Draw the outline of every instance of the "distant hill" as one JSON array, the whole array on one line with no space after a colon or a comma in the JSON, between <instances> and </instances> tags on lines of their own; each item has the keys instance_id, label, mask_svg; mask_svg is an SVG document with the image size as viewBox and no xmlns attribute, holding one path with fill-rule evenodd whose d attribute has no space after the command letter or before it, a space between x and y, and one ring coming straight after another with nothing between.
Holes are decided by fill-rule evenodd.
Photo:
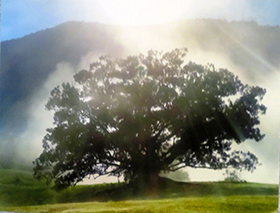
<instances>
[{"instance_id":1,"label":"distant hill","mask_svg":"<svg viewBox=\"0 0 280 213\"><path fill-rule=\"evenodd\" d=\"M8 138L14 138L28 128L29 111L31 103L37 96L42 86L56 69L58 64L64 62L69 64L77 72L82 62L88 55L98 56L102 54L108 54L118 57L131 54L137 54L148 49L169 50L176 47L187 47L193 59L221 64L223 66L231 65L242 69L243 75L249 77L251 81L255 81L273 73L280 64L280 26L261 26L253 22L228 22L220 20L197 19L170 23L165 25L131 27L105 25L96 23L74 22L69 22L25 36L21 38L2 42L2 55L0 81L0 167L6 159L15 157L14 149L18 142Z\"/></svg>"},{"instance_id":2,"label":"distant hill","mask_svg":"<svg viewBox=\"0 0 280 213\"><path fill-rule=\"evenodd\" d=\"M14 108L19 103L27 101L42 85L49 75L55 70L56 66L59 62L67 62L76 67L83 56L92 51L108 53L113 50L121 50L121 45L115 42L109 26L100 24L79 22L68 22L52 28L44 30L31 34L19 39L6 41L2 43L2 58L0 80L0 116L1 124L8 124L12 114L18 120L12 124L14 128L22 129L25 123L20 121L26 120L26 116L22 109L22 104L18 107Z\"/></svg>"}]
</instances>

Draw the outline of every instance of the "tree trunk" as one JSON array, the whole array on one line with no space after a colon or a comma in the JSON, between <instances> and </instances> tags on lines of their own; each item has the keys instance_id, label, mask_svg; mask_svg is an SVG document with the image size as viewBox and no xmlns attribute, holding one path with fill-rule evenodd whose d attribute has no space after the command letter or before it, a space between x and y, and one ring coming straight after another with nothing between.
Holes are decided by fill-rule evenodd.
<instances>
[{"instance_id":1,"label":"tree trunk","mask_svg":"<svg viewBox=\"0 0 280 213\"><path fill-rule=\"evenodd\" d=\"M162 180L157 173L153 173L151 174L147 174L143 175L143 174L140 175L131 182L131 184L135 193L138 194L143 194L143 193L154 196L158 195L159 192L162 187L160 186L162 185L161 180Z\"/></svg>"}]
</instances>

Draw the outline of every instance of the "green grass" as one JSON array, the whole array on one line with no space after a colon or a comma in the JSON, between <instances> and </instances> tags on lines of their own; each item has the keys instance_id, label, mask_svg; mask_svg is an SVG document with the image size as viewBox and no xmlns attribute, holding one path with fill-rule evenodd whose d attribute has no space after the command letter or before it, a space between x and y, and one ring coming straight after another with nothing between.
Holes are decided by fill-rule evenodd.
<instances>
[{"instance_id":1,"label":"green grass","mask_svg":"<svg viewBox=\"0 0 280 213\"><path fill-rule=\"evenodd\" d=\"M35 212L41 213L50 212L59 212L68 213L72 212L79 213L117 213L115 212L124 213L185 213L193 213L197 212L206 213L239 213L237 212L246 213L268 213L277 212L277 196L231 196L227 197L193 197L170 199L144 200L115 201L103 202L90 202L82 203L60 204L38 206L22 207L13 207L2 209L6 211Z\"/></svg>"},{"instance_id":2,"label":"green grass","mask_svg":"<svg viewBox=\"0 0 280 213\"><path fill-rule=\"evenodd\" d=\"M53 203L54 201L53 199L55 192L45 185L45 181L38 181L34 180L31 172L24 171L18 170L8 170L2 169L0 172L0 206L15 205L36 205L46 203Z\"/></svg>"},{"instance_id":3,"label":"green grass","mask_svg":"<svg viewBox=\"0 0 280 213\"><path fill-rule=\"evenodd\" d=\"M152 213L159 212L210 212L208 213L231 212L276 212L278 201L278 186L271 184L247 183L213 182L203 182L179 183L166 179L162 179L160 185L152 190L136 190L131 188L124 184L79 185L65 190L58 193L52 190L42 181L37 181L33 179L31 172L16 170L0 170L0 211L33 212L120 212L148 212Z\"/></svg>"}]
</instances>

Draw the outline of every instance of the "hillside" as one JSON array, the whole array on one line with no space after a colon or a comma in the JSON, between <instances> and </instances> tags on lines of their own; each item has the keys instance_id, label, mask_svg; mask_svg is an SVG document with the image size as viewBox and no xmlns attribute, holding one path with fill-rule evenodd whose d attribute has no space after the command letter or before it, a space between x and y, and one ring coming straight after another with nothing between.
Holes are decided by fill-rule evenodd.
<instances>
[{"instance_id":1,"label":"hillside","mask_svg":"<svg viewBox=\"0 0 280 213\"><path fill-rule=\"evenodd\" d=\"M80 61L82 56L86 55L89 51L102 51L109 52L113 49L121 49L121 46L115 42L109 26L99 24L78 22L68 22L55 27L40 31L36 33L28 35L22 38L3 42L1 47L2 49L2 58L0 80L0 96L1 100L0 109L0 119L6 123L11 123L11 119L10 115L13 114L13 119L16 117L18 121L24 122L12 122L17 125L12 128L17 128L17 132L21 131L26 119L26 113L22 110L17 113L17 109L25 108L24 103L26 103L42 85L51 73L56 69L56 65L61 62L67 62L76 67Z\"/></svg>"},{"instance_id":2,"label":"hillside","mask_svg":"<svg viewBox=\"0 0 280 213\"><path fill-rule=\"evenodd\" d=\"M0 170L0 207L11 206L21 206L38 205L56 203L67 203L93 201L97 201L143 199L155 199L188 197L229 196L270 196L278 194L278 186L270 184L248 183L216 182L193 182L185 183L172 181L164 178L156 191L133 189L133 187L121 183L109 184L87 185L80 185L72 187L60 192L55 192L48 186L46 186L44 181L38 181L32 178L32 173L20 170Z\"/></svg>"}]
</instances>

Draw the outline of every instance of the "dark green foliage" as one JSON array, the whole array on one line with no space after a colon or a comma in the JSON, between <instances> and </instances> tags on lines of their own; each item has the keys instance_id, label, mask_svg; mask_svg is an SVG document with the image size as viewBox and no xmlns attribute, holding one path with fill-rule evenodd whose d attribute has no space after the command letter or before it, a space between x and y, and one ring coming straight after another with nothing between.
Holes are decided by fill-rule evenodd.
<instances>
[{"instance_id":1,"label":"dark green foliage","mask_svg":"<svg viewBox=\"0 0 280 213\"><path fill-rule=\"evenodd\" d=\"M216 70L213 65L204 66L191 62L184 64L184 59L187 49L176 49L170 52L164 53L149 50L148 55L131 56L125 59L112 60L108 57L100 57L99 61L92 63L89 70L83 70L74 76L75 84L66 83L54 89L46 106L48 110L54 111L54 128L49 128L43 142L44 151L35 162L35 175L38 179L45 177L50 182L54 180L56 189L61 189L75 184L88 175L99 176L103 175L124 176L126 181L153 186L159 179L158 174L162 171L172 171L185 167L219 169L231 167L253 171L258 163L258 159L254 154L231 150L232 142L239 144L247 139L258 141L264 137L257 126L259 122L259 114L265 114L266 107L260 104L265 92L262 88L245 85L233 74L225 69Z\"/></svg>"},{"instance_id":2,"label":"dark green foliage","mask_svg":"<svg viewBox=\"0 0 280 213\"><path fill-rule=\"evenodd\" d=\"M224 181L229 182L246 182L246 181L241 179L241 176L239 172L235 170L226 170L224 174L223 174L225 177Z\"/></svg>"}]
</instances>

